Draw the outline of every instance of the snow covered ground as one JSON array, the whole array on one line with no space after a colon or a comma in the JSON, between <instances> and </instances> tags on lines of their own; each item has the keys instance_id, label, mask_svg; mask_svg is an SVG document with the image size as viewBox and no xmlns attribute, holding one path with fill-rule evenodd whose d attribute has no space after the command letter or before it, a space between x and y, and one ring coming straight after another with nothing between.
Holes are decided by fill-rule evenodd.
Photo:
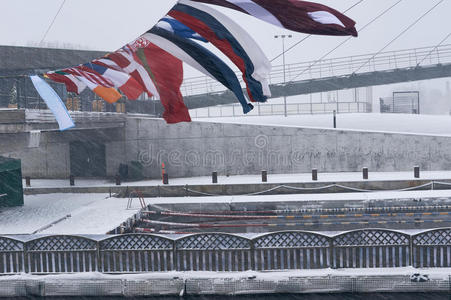
<instances>
[{"instance_id":1,"label":"snow covered ground","mask_svg":"<svg viewBox=\"0 0 451 300\"><path fill-rule=\"evenodd\" d=\"M6 208L0 210L0 234L29 234L37 231L41 234L105 234L136 213L140 207L137 198L132 201L132 209L126 210L128 198L110 198L105 194L46 194L42 195L25 196L25 203L24 207ZM451 197L451 190L437 190L433 191L382 192L364 193L324 194L278 195L276 200L274 195L246 196L226 196L206 197L146 198L146 204L193 203L229 203L258 202L291 201L321 201L333 199L339 201L390 199L399 199L441 197ZM48 228L46 227L57 220L61 220Z\"/></svg>"},{"instance_id":2,"label":"snow covered ground","mask_svg":"<svg viewBox=\"0 0 451 300\"><path fill-rule=\"evenodd\" d=\"M389 132L451 136L451 116L445 115L424 115L402 114L356 113L355 113L353 114L337 114L337 129L360 130L368 131ZM322 114L320 115L302 115L283 117L285 116L256 116L234 117L204 118L195 119L195 121L207 122L226 123L268 125L298 127L329 128L333 128L333 118L332 114Z\"/></svg>"},{"instance_id":3,"label":"snow covered ground","mask_svg":"<svg viewBox=\"0 0 451 300\"><path fill-rule=\"evenodd\" d=\"M21 207L5 208L0 208L0 234L30 234L37 231L41 234L104 234L110 230L118 226L129 217L135 214L140 207L138 201L134 201L132 210L126 210L127 203L128 199L108 198L107 194L48 194L44 195L39 195L25 196L24 200L25 204ZM49 228L41 230L59 219L64 219Z\"/></svg>"},{"instance_id":4,"label":"snow covered ground","mask_svg":"<svg viewBox=\"0 0 451 300\"><path fill-rule=\"evenodd\" d=\"M233 272L217 272L197 271L175 272L177 271L165 272L151 272L140 274L105 274L96 272L75 274L41 275L22 274L18 275L5 276L1 279L11 280L15 279L20 280L30 279L51 280L72 279L76 280L83 279L126 279L130 280L165 279L171 280L175 278L188 279L210 279L214 278L237 279L252 278L256 280L267 280L271 281L284 280L291 278L326 276L405 276L409 276L415 273L427 274L431 280L447 280L451 272L451 268L441 268L419 269L411 267L401 267L399 268L365 268L361 269L357 268L353 269L305 269L300 272L299 270L291 271L269 271L261 272L255 271Z\"/></svg>"},{"instance_id":5,"label":"snow covered ground","mask_svg":"<svg viewBox=\"0 0 451 300\"><path fill-rule=\"evenodd\" d=\"M325 182L362 181L362 172L339 172L337 173L318 173L318 183ZM296 174L268 174L268 183L313 182L311 173L298 173ZM375 181L392 180L414 180L414 175L413 170L408 172L372 172L369 169L369 180ZM222 176L219 173L218 180L219 184L242 184L261 183L261 175L252 175ZM169 185L185 185L212 184L212 178L209 176L204 176L200 177L178 178L169 178ZM31 179L31 188L67 187L70 187L69 180L37 179ZM451 171L421 171L421 180L438 180L451 179ZM78 187L106 186L115 186L114 182L106 180L95 180L81 179L75 178L75 185ZM122 185L127 186L153 186L162 185L162 181L158 178L153 180L147 180L132 182L123 182ZM22 185L25 187L25 180Z\"/></svg>"}]
</instances>

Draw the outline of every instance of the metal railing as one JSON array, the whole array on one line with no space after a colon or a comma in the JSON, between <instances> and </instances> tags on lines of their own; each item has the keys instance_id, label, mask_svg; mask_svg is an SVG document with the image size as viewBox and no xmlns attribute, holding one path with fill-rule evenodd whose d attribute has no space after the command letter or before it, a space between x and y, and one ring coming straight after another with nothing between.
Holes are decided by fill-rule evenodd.
<instances>
[{"instance_id":1,"label":"metal railing","mask_svg":"<svg viewBox=\"0 0 451 300\"><path fill-rule=\"evenodd\" d=\"M246 115L243 114L242 107L239 105L234 104L217 106L201 108L190 110L190 114L192 118L230 117L255 116L266 116L285 115L285 104L271 104L267 103L263 104L257 103L254 109ZM290 103L286 105L287 109L287 115L318 114L332 113L334 111L338 113L366 113L372 111L372 104L365 102L331 102L329 103Z\"/></svg>"},{"instance_id":2,"label":"metal railing","mask_svg":"<svg viewBox=\"0 0 451 300\"><path fill-rule=\"evenodd\" d=\"M336 58L290 64L285 65L285 70L288 82L323 78L328 77L351 75L364 64L366 65L357 72L359 73L409 68L417 67L421 62L421 66L451 63L451 44L437 47L426 47L403 50L384 52L377 54L370 54ZM207 76L203 76L185 79L181 89L184 96L189 96L224 92L225 88L221 84ZM269 77L269 83L273 85L283 84L283 65L278 65L273 67ZM240 74L236 73L244 88L244 84Z\"/></svg>"},{"instance_id":3,"label":"metal railing","mask_svg":"<svg viewBox=\"0 0 451 300\"><path fill-rule=\"evenodd\" d=\"M24 241L9 237L0 237L0 274L30 273L35 274L98 272L111 273L131 273L181 271L215 271L278 270L339 268L390 268L410 266L417 268L444 267L451 267L451 228L439 228L412 235L392 230L378 229L365 229L346 232L333 236L327 236L320 233L301 231L274 232L250 238L235 234L219 233L202 233L173 238L167 236L148 234L126 234L100 237L86 236L58 235L54 236L26 237Z\"/></svg>"}]
</instances>

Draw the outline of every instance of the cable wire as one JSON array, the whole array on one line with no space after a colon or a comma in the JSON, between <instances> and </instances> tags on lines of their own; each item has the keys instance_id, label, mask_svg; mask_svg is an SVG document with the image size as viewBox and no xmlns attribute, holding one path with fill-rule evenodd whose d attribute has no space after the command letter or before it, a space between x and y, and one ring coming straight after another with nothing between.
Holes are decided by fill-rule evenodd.
<instances>
[{"instance_id":1,"label":"cable wire","mask_svg":"<svg viewBox=\"0 0 451 300\"><path fill-rule=\"evenodd\" d=\"M327 53L310 65L300 73L295 76L294 78L290 79L289 83L294 81L295 80L300 76L309 70L315 65L326 57L332 53L344 44L349 41L352 37L349 37ZM366 29L369 26L388 12L396 6L401 2L404 0L399 0L394 4L392 5L374 18L369 22L362 27L359 31L359 33Z\"/></svg>"},{"instance_id":2,"label":"cable wire","mask_svg":"<svg viewBox=\"0 0 451 300\"><path fill-rule=\"evenodd\" d=\"M283 52L272 59L269 61L272 62L286 53L306 40L312 36L312 34L309 34L301 40L296 43L288 48ZM350 7L343 12L344 13L346 13L347 12L361 3L365 1L366 0L360 0Z\"/></svg>"},{"instance_id":3,"label":"cable wire","mask_svg":"<svg viewBox=\"0 0 451 300\"><path fill-rule=\"evenodd\" d=\"M438 1L435 5L422 15L418 18L405 29L393 39L388 43L380 50L370 58L363 64L352 73L356 73L369 63L374 58L388 47L394 42L408 31L415 25L432 11L439 5L443 2L445 1L443 0Z\"/></svg>"},{"instance_id":4,"label":"cable wire","mask_svg":"<svg viewBox=\"0 0 451 300\"><path fill-rule=\"evenodd\" d=\"M451 35L451 33L449 33L444 39L429 52L417 65L417 67L420 66L423 61L431 55L433 51L434 51L444 43Z\"/></svg>"},{"instance_id":5,"label":"cable wire","mask_svg":"<svg viewBox=\"0 0 451 300\"><path fill-rule=\"evenodd\" d=\"M46 37L48 33L52 27L57 17L61 11L66 1L67 0L63 0L63 1L60 6L52 21L46 31L44 35L39 44L39 45L43 45L42 44Z\"/></svg>"}]
</instances>

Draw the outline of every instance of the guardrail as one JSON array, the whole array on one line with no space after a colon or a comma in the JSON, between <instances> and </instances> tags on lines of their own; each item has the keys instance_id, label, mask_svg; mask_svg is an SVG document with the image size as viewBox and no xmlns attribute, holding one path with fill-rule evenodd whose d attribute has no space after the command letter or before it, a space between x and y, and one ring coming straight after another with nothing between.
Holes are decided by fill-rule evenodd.
<instances>
[{"instance_id":1,"label":"guardrail","mask_svg":"<svg viewBox=\"0 0 451 300\"><path fill-rule=\"evenodd\" d=\"M236 271L257 270L255 271L337 268L390 268L412 266L416 268L443 267L451 267L451 228L439 228L412 235L386 229L368 229L349 231L333 236L328 236L313 232L299 231L275 232L248 238L236 234L216 233L193 234L174 239L165 236L149 234L128 234L109 236L99 239L95 236L81 236L61 235L38 237L23 241L10 237L0 236L0 274L12 274L23 273L40 274L98 272L111 273L133 273L179 271Z\"/></svg>"},{"instance_id":2,"label":"guardrail","mask_svg":"<svg viewBox=\"0 0 451 300\"><path fill-rule=\"evenodd\" d=\"M394 51L384 52L377 54L369 54L335 58L289 64L285 64L285 71L287 82L294 81L298 81L348 75L352 74L363 65L366 65L357 73L380 71L407 68L413 68L419 66L444 64L451 63L451 45L442 45L438 47L426 47ZM184 96L188 96L222 92L226 90L221 84L207 76L202 76L185 79L181 89ZM277 65L273 67L269 77L269 84L284 84L284 70L283 65ZM237 76L244 86L240 73L236 72Z\"/></svg>"},{"instance_id":3,"label":"guardrail","mask_svg":"<svg viewBox=\"0 0 451 300\"><path fill-rule=\"evenodd\" d=\"M266 104L257 103L255 107L252 111L245 115L242 112L242 107L236 104L212 106L190 110L190 114L192 118L232 117L257 116L268 116L285 115L285 104L274 104L264 103ZM337 113L367 113L372 111L372 104L365 102L352 102L314 103L288 103L286 106L287 110L286 111L287 115L318 114L332 113L334 111Z\"/></svg>"}]
</instances>

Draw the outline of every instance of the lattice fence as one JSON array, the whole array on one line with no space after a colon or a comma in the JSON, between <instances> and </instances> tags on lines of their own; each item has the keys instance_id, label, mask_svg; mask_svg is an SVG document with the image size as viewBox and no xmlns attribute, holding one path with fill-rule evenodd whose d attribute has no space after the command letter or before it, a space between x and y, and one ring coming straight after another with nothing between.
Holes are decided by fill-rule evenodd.
<instances>
[{"instance_id":1,"label":"lattice fence","mask_svg":"<svg viewBox=\"0 0 451 300\"><path fill-rule=\"evenodd\" d=\"M117 236L100 241L99 246L101 270L104 272L113 273L134 272L167 271L173 270L173 257L174 243L172 240L158 236L142 234L128 234Z\"/></svg>"},{"instance_id":2,"label":"lattice fence","mask_svg":"<svg viewBox=\"0 0 451 300\"><path fill-rule=\"evenodd\" d=\"M330 266L330 260L329 262L331 239L325 236L313 233L305 232L278 232L262 236L254 240L254 258L256 270L273 270L296 269L311 269L326 268Z\"/></svg>"},{"instance_id":3,"label":"lattice fence","mask_svg":"<svg viewBox=\"0 0 451 300\"><path fill-rule=\"evenodd\" d=\"M312 232L293 231L269 233L250 239L237 235L221 233L204 233L185 236L178 239L149 234L132 234L116 235L102 239L77 236L47 236L30 239L26 242L9 237L0 237L0 274L13 274L23 272L38 274L89 272L98 271L108 273L132 273L174 271L226 271L312 269L327 268L372 268L413 266L417 268L438 267L451 267L451 227L426 231L412 236L399 232L382 229L370 229L351 231L331 237Z\"/></svg>"},{"instance_id":4,"label":"lattice fence","mask_svg":"<svg viewBox=\"0 0 451 300\"><path fill-rule=\"evenodd\" d=\"M24 243L13 239L4 237L0 237L0 274L12 274L26 271L24 269L25 264L24 261Z\"/></svg>"},{"instance_id":5,"label":"lattice fence","mask_svg":"<svg viewBox=\"0 0 451 300\"><path fill-rule=\"evenodd\" d=\"M252 269L251 256L251 243L249 239L243 238L238 236L226 234L212 234L198 234L189 236L176 241L177 257L177 261L176 266L178 271L185 271L189 270L198 271L242 271Z\"/></svg>"},{"instance_id":6,"label":"lattice fence","mask_svg":"<svg viewBox=\"0 0 451 300\"><path fill-rule=\"evenodd\" d=\"M445 229L438 229L429 231L413 236L412 240L413 246L413 267L451 267L451 231L450 227Z\"/></svg>"},{"instance_id":7,"label":"lattice fence","mask_svg":"<svg viewBox=\"0 0 451 300\"><path fill-rule=\"evenodd\" d=\"M27 259L27 270L31 273L63 273L86 272L98 271L97 250L97 242L90 239L78 236L49 236L36 239L26 243Z\"/></svg>"},{"instance_id":8,"label":"lattice fence","mask_svg":"<svg viewBox=\"0 0 451 300\"><path fill-rule=\"evenodd\" d=\"M332 260L334 268L372 268L395 267L402 267L410 265L410 236L405 234L393 231L385 230L358 230L342 234L333 238L333 243Z\"/></svg>"}]
</instances>

